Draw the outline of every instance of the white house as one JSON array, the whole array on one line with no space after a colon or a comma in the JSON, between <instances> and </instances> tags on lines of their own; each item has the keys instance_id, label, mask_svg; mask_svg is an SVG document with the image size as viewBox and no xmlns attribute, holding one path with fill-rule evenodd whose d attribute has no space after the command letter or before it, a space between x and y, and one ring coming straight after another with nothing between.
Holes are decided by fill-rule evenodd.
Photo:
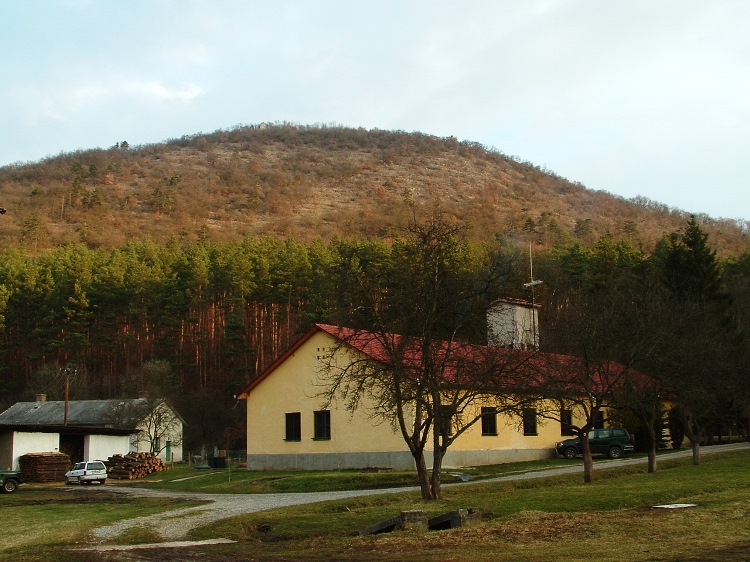
<instances>
[{"instance_id":1,"label":"white house","mask_svg":"<svg viewBox=\"0 0 750 562\"><path fill-rule=\"evenodd\" d=\"M144 398L130 399L65 401L46 401L44 395L38 395L36 402L18 402L0 415L0 468L19 469L19 458L25 454L39 452L63 452L69 455L72 462L97 459L105 459L115 454L126 454L131 451L149 451L157 453L163 460L182 461L182 442L184 421L165 400Z\"/></svg>"}]
</instances>

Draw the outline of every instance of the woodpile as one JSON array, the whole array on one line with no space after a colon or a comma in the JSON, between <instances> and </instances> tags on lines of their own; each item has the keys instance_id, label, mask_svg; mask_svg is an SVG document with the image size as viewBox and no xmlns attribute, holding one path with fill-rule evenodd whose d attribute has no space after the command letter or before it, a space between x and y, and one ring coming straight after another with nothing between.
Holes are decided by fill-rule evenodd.
<instances>
[{"instance_id":1,"label":"woodpile","mask_svg":"<svg viewBox=\"0 0 750 562\"><path fill-rule=\"evenodd\" d=\"M26 482L54 482L64 480L66 472L71 468L71 464L69 455L58 452L40 452L38 453L28 453L19 457L19 463L23 477Z\"/></svg>"},{"instance_id":2,"label":"woodpile","mask_svg":"<svg viewBox=\"0 0 750 562\"><path fill-rule=\"evenodd\" d=\"M131 452L126 455L117 454L109 457L105 463L108 469L108 477L116 479L137 479L142 478L149 474L162 471L166 469L165 463L153 453L147 452Z\"/></svg>"}]
</instances>

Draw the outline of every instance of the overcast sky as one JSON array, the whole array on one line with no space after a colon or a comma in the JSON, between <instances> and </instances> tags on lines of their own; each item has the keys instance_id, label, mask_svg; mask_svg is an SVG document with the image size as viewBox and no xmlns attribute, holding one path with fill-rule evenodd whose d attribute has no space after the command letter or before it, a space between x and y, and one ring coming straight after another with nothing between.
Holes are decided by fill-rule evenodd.
<instances>
[{"instance_id":1,"label":"overcast sky","mask_svg":"<svg viewBox=\"0 0 750 562\"><path fill-rule=\"evenodd\" d=\"M120 140L136 145L246 124L282 121L423 132L477 142L545 168L591 189L604 190L629 198L640 195L684 210L718 217L750 219L750 31L750 0L422 0L0 0L0 165L36 160L63 152L113 145Z\"/></svg>"}]
</instances>

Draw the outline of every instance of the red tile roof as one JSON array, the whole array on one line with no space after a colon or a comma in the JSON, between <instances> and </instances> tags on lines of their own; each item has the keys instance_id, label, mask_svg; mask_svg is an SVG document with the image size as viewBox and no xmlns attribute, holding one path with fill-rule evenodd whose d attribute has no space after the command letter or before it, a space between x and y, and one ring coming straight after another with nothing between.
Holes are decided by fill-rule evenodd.
<instances>
[{"instance_id":1,"label":"red tile roof","mask_svg":"<svg viewBox=\"0 0 750 562\"><path fill-rule=\"evenodd\" d=\"M502 382L510 387L525 383L530 387L542 384L553 373L558 387L563 389L591 391L609 386L612 378L619 378L626 368L615 362L597 363L590 374L589 381L582 380L582 374L587 372L585 361L575 356L490 346L472 345L459 342L436 341L430 343L434 352L432 356L436 363L434 375L439 376L447 383L476 382L477 375L487 377L487 384ZM398 358L407 366L419 370L423 357L422 341L416 338L406 338L397 334L385 334L326 324L316 324L236 396L245 399L248 393L272 373L289 357L317 332L325 332L343 344L380 363L388 363ZM476 365L482 365L482 373L475 372Z\"/></svg>"}]
</instances>

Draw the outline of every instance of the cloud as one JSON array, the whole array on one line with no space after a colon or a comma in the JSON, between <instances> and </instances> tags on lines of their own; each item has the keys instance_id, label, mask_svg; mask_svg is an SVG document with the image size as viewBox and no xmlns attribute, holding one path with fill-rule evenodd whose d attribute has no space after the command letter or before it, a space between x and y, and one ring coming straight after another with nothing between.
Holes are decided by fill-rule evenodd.
<instances>
[{"instance_id":1,"label":"cloud","mask_svg":"<svg viewBox=\"0 0 750 562\"><path fill-rule=\"evenodd\" d=\"M133 84L130 88L132 91L146 97L161 101L169 102L173 101L184 102L189 102L206 92L200 87L193 84L181 87L170 87L159 81L147 81Z\"/></svg>"}]
</instances>

